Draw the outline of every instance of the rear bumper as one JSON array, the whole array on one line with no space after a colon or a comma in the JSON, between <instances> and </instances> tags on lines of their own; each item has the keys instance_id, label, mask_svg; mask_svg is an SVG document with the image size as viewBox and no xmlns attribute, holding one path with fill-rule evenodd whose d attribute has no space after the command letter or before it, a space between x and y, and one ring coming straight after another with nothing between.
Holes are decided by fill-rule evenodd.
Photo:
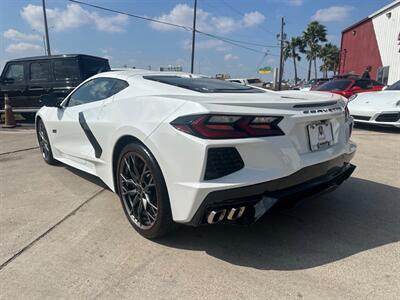
<instances>
[{"instance_id":1,"label":"rear bumper","mask_svg":"<svg viewBox=\"0 0 400 300\"><path fill-rule=\"evenodd\" d=\"M205 224L208 213L213 210L228 209L234 207L246 206L246 213L242 219L249 221L254 221L260 216L270 209L275 208L289 206L296 204L299 200L319 194L325 191L331 190L337 187L345 180L350 177L356 167L349 163L355 153L342 155L332 160L304 168L289 176L274 180L254 185L239 188L229 189L212 192L206 197L190 222L186 224L195 226Z\"/></svg>"}]
</instances>

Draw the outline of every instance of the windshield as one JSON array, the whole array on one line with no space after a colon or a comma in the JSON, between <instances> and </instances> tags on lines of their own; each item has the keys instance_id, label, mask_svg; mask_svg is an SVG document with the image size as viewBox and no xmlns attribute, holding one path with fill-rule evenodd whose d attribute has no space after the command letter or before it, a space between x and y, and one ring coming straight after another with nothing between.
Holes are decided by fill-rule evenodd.
<instances>
[{"instance_id":1,"label":"windshield","mask_svg":"<svg viewBox=\"0 0 400 300\"><path fill-rule=\"evenodd\" d=\"M387 90L400 90L400 80L396 82L390 86L385 89Z\"/></svg>"},{"instance_id":2,"label":"windshield","mask_svg":"<svg viewBox=\"0 0 400 300\"><path fill-rule=\"evenodd\" d=\"M346 89L352 82L351 80L334 80L336 81L331 81L323 84L316 89L319 91L341 91Z\"/></svg>"},{"instance_id":3,"label":"windshield","mask_svg":"<svg viewBox=\"0 0 400 300\"><path fill-rule=\"evenodd\" d=\"M144 79L156 81L162 83L179 87L203 93L264 93L264 91L247 86L237 84L226 81L216 79L206 78L192 78L176 76L157 75L151 76L143 76Z\"/></svg>"}]
</instances>

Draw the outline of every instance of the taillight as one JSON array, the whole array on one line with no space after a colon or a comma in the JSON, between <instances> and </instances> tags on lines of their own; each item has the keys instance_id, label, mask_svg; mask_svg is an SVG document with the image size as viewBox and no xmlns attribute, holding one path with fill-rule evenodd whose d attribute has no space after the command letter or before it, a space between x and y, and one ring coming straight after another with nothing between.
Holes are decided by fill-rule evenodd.
<instances>
[{"instance_id":1,"label":"taillight","mask_svg":"<svg viewBox=\"0 0 400 300\"><path fill-rule=\"evenodd\" d=\"M242 138L259 137L285 135L277 125L281 121L282 117L270 116L257 116L235 115L219 115L207 114L205 115L196 115L180 117L171 122L171 125L177 129L186 133L205 139L231 139Z\"/></svg>"}]
</instances>

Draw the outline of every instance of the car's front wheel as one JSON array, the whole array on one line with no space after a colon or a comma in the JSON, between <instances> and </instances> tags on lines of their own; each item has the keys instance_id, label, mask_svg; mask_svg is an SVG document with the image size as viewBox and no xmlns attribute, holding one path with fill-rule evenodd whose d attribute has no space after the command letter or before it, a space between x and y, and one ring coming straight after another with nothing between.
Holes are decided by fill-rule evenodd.
<instances>
[{"instance_id":1,"label":"car's front wheel","mask_svg":"<svg viewBox=\"0 0 400 300\"><path fill-rule=\"evenodd\" d=\"M39 144L43 159L45 160L45 162L51 165L54 165L58 162L54 159L50 143L46 129L44 124L42 120L40 118L37 123L37 135Z\"/></svg>"},{"instance_id":2,"label":"car's front wheel","mask_svg":"<svg viewBox=\"0 0 400 300\"><path fill-rule=\"evenodd\" d=\"M153 155L142 145L138 143L131 143L124 147L119 157L117 169L117 175L118 193L120 197L124 211L129 221L136 231L145 237L151 239L160 237L170 231L173 225L167 189L162 173Z\"/></svg>"}]
</instances>

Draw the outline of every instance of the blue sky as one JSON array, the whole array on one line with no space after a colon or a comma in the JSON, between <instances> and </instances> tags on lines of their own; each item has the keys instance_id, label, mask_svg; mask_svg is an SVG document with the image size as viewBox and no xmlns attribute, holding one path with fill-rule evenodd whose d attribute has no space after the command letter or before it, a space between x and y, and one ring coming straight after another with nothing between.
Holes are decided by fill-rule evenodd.
<instances>
[{"instance_id":1,"label":"blue sky","mask_svg":"<svg viewBox=\"0 0 400 300\"><path fill-rule=\"evenodd\" d=\"M161 66L174 65L182 65L185 71L190 71L190 46L191 32L156 24L72 3L66 0L47 0L51 47L53 53L85 53L109 58L112 67L132 66L157 69ZM316 20L327 26L329 41L339 45L341 29L364 18L376 10L391 2L390 0L198 0L198 25L200 30L216 35L238 40L270 46L277 46L276 34L280 29L280 19L283 15L286 19L286 32L288 37L300 35L309 21ZM8 59L43 54L43 43L42 39L43 25L41 6L41 0L1 0L0 5L0 68ZM256 70L259 65L276 67L279 60L279 49L275 47L266 48L262 46L248 45L248 47L263 52L267 50L269 54L263 59L263 54L234 46L206 36L198 35L197 40L195 71L210 75L218 73L229 73L234 77L257 76ZM180 24L191 27L193 0L81 0L85 2L143 16ZM288 62L285 68L285 78L293 78L292 62ZM307 65L304 58L299 67L300 77L305 77ZM271 80L272 75L263 75L263 80Z\"/></svg>"}]
</instances>

